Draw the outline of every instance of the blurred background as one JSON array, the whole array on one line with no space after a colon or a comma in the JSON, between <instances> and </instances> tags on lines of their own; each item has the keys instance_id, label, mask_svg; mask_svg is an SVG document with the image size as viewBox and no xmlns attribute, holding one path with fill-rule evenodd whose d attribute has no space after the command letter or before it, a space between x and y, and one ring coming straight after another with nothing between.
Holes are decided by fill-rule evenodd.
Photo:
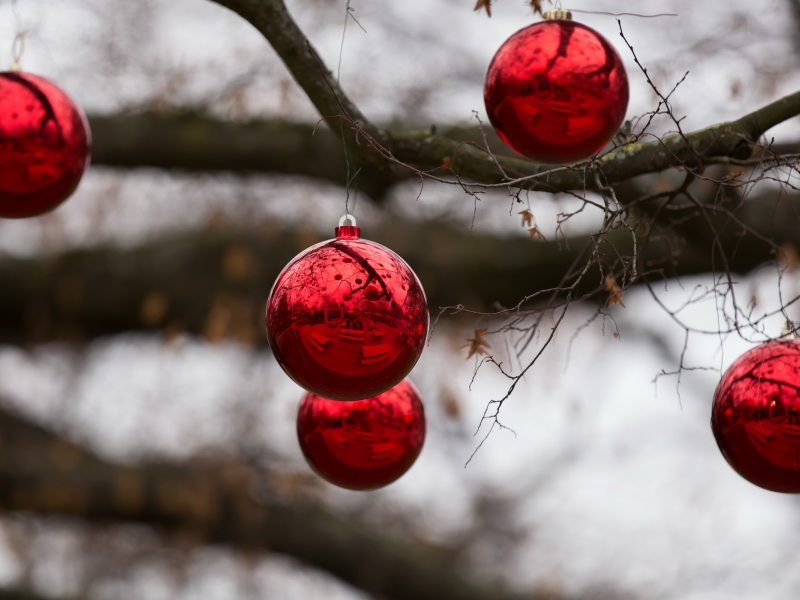
<instances>
[{"instance_id":1,"label":"blurred background","mask_svg":"<svg viewBox=\"0 0 800 600\"><path fill-rule=\"evenodd\" d=\"M57 81L85 108L95 136L94 162L74 197L52 214L26 221L0 221L0 511L0 598L186 599L527 598L763 600L800 596L800 500L754 488L731 470L718 451L709 427L711 398L721 371L751 345L739 336L687 334L681 323L714 332L727 309L709 290L715 282L701 260L650 291L636 286L596 318L602 298L571 307L555 338L503 407L502 422L515 431L495 430L465 467L487 431L480 416L509 386L503 374L478 364L462 347L487 320L463 315L442 317L412 377L422 394L428 418L428 440L415 466L394 485L368 494L339 490L317 478L303 460L293 429L301 390L281 372L266 345L262 311L274 277L294 254L331 235L344 209L345 166L341 146L318 120L319 116L266 41L239 16L207 0L17 0L27 41L22 68ZM477 204L457 186L421 184L402 171L363 170L350 199L364 236L389 246L412 264L427 291L433 317L440 307L460 304L477 311L510 304L558 279L571 259L568 240L588 234L602 222L602 213L586 211L558 227L561 215L581 206L569 195L528 194L526 200L545 239L531 240L506 191L486 193ZM394 129L425 128L477 140L473 110L485 121L481 87L488 62L508 35L538 18L520 0L497 0L490 19L468 0L350 0L362 29L350 22L341 52L341 85L371 120ZM678 17L620 19L626 36L657 85L668 90L689 71L672 100L685 132L739 117L800 88L800 4L795 0L649 0L634 7L643 14L676 13ZM737 289L759 315L800 293L796 264L780 265L767 255L736 274ZM331 69L338 65L345 15L344 0L287 0L287 7ZM654 109L657 101L609 15L574 14L609 38L625 59L631 81L630 118ZM777 182L764 180L751 191L751 209L767 216L795 201ZM497 360L518 369L542 347L543 338L518 358L500 335L488 340ZM796 118L768 132L782 149L800 148L800 121ZM632 3L616 0L574 0L569 9L630 12ZM16 29L10 1L0 2L0 48L10 48ZM779 314L746 334L752 341L780 335L783 319ZM641 193L681 181L670 172L631 182ZM800 233L797 215L780 225ZM657 134L675 128L657 119Z\"/></svg>"}]
</instances>

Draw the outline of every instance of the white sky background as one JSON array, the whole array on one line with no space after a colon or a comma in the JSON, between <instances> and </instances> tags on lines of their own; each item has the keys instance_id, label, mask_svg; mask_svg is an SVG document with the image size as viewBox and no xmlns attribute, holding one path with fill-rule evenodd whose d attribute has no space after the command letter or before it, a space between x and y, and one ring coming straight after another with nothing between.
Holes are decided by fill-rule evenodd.
<instances>
[{"instance_id":1,"label":"white sky background","mask_svg":"<svg viewBox=\"0 0 800 600\"><path fill-rule=\"evenodd\" d=\"M545 585L575 592L602 584L651 598L766 600L799 596L800 574L793 562L800 540L800 504L794 497L768 493L741 481L720 456L708 426L710 402L718 373L685 373L679 402L674 378L652 385L657 372L675 369L684 338L643 289L626 293L627 309L612 308L621 336L615 341L611 322L583 330L566 361L570 337L591 313L580 307L564 322L555 342L503 410L504 421L518 433L495 432L467 469L462 468L478 439L471 436L487 400L503 393L505 382L487 368L468 392L473 365L458 348L469 332L441 330L413 375L427 403L430 433L423 455L405 478L383 491L360 495L323 486L326 502L348 511L362 506L380 524L396 513L412 516L418 532L436 541L449 541L475 524L474 502L487 491L517 500L511 509L498 509L511 529L527 535L509 555L499 555L503 540L488 539L474 553L488 573L500 573L522 587ZM242 347L187 340L173 348L147 337L128 336L94 342L78 364L60 347L46 347L31 353L0 347L0 390L19 410L59 425L112 460L132 460L153 454L184 458L197 452L235 447L243 431L227 414L254 415L248 439L299 472L307 472L294 437L293 419L300 392L279 370L267 353L254 354ZM204 0L123 1L119 0L18 0L25 27L30 29L24 67L59 81L90 112L112 112L151 105L204 105L227 118L278 117L307 121L318 118L265 41L236 15ZM481 78L493 53L506 37L533 19L519 0L498 0L492 20L472 12L473 0L352 0L366 34L350 23L342 68L342 84L367 115L382 123L469 123L472 109L483 113ZM55 214L31 222L0 222L0 252L27 255L108 241L132 246L174 229L196 229L221 209L237 223L261 218L303 223L327 232L342 211L343 193L338 187L289 177L176 176L148 170L125 174L94 168L74 198ZM641 13L678 12L679 19L622 19L626 34L658 83L667 89L689 69L691 74L674 99L687 131L737 116L800 88L800 65L790 43L797 33L783 0L725 1L652 0L635 3ZM128 585L98 591L127 598L227 598L235 594L236 560L223 552L204 550L192 559L198 574L191 588L179 590L157 563L135 570ZM261 597L354 599L356 593L324 576L271 557L260 563L257 580ZM288 5L331 69L337 62L345 3L297 0ZM411 217L448 211L467 228L473 206L459 190L430 187L415 204L416 189L398 188L391 209ZM35 581L43 590L69 593L69 531L49 533ZM575 15L608 36L626 60L633 89L629 117L654 107L653 96L620 40L612 17ZM747 348L740 340L692 337L687 364L723 368ZM476 228L520 234L517 211L509 218L507 198L500 193L479 205ZM539 226L549 233L565 201L544 196L530 197ZM742 280L741 288L758 290L760 307L775 305L774 275L766 272ZM619 0L577 0L569 7L630 12L632 3ZM676 306L706 277L672 282L666 300ZM14 36L9 1L0 3L0 49ZM0 537L0 579L14 579L18 566ZM713 301L691 308L692 322L717 324ZM460 422L447 418L439 399L455 393L464 411ZM774 130L780 140L800 139L798 119ZM355 213L367 223L381 215L364 201ZM781 322L773 319L768 333L776 336Z\"/></svg>"}]
</instances>

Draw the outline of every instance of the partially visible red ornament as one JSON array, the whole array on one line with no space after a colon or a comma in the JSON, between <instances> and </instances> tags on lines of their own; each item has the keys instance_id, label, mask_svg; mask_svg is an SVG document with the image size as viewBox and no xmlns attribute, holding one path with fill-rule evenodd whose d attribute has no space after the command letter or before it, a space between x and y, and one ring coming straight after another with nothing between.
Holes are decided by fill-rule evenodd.
<instances>
[{"instance_id":1,"label":"partially visible red ornament","mask_svg":"<svg viewBox=\"0 0 800 600\"><path fill-rule=\"evenodd\" d=\"M568 164L587 158L602 148L618 131L625 117L629 98L628 78L620 55L606 39L590 27L571 20L571 12L564 10L552 10L545 13L546 20L531 25L513 34L500 48L491 62L485 79L484 96L489 119L500 137L514 150L539 163Z\"/></svg>"},{"instance_id":2,"label":"partially visible red ornament","mask_svg":"<svg viewBox=\"0 0 800 600\"><path fill-rule=\"evenodd\" d=\"M297 432L301 448L309 464L322 478L340 487L355 490L370 490L386 486L401 477L413 464L419 455L425 439L426 425L424 409L418 392L410 380L405 379L390 390L375 397L357 401L341 402L306 393L301 402L297 420Z\"/></svg>"},{"instance_id":3,"label":"partially visible red ornament","mask_svg":"<svg viewBox=\"0 0 800 600\"><path fill-rule=\"evenodd\" d=\"M32 217L52 210L73 193L89 163L91 139L87 120L79 106L62 90L48 79L27 73L10 71L0 73L0 217L11 218Z\"/></svg>"},{"instance_id":4,"label":"partially visible red ornament","mask_svg":"<svg viewBox=\"0 0 800 600\"><path fill-rule=\"evenodd\" d=\"M732 468L751 483L775 492L800 493L800 340L783 340L764 343L740 356L723 375L714 395L711 423L713 432L720 450Z\"/></svg>"},{"instance_id":5,"label":"partially visible red ornament","mask_svg":"<svg viewBox=\"0 0 800 600\"><path fill-rule=\"evenodd\" d=\"M358 400L379 395L395 386L412 370L423 350L429 324L429 313L423 288L411 268L394 252L376 243L360 239L360 229L354 225L342 227L343 219L336 231L336 239L320 243L299 254L285 267L274 284L268 301L266 324L270 346L281 367L295 382L311 393L335 400Z\"/></svg>"}]
</instances>

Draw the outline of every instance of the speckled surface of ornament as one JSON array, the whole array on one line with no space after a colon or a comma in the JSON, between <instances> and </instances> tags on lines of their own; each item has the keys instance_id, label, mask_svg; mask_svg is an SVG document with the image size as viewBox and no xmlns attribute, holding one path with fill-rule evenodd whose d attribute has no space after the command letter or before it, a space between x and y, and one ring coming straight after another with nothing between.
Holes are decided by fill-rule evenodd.
<instances>
[{"instance_id":1,"label":"speckled surface of ornament","mask_svg":"<svg viewBox=\"0 0 800 600\"><path fill-rule=\"evenodd\" d=\"M731 467L751 483L774 492L800 493L800 340L767 342L747 352L737 359L724 374L714 394L711 424L719 448Z\"/></svg>"},{"instance_id":2,"label":"speckled surface of ornament","mask_svg":"<svg viewBox=\"0 0 800 600\"><path fill-rule=\"evenodd\" d=\"M516 32L500 48L491 62L486 76L484 89L485 105L491 122L498 134L512 149L538 162L557 164L570 164L589 157L600 149L616 134L624 120L629 98L628 78L620 56L610 43L596 31L580 23L560 18L541 21Z\"/></svg>"},{"instance_id":3,"label":"speckled surface of ornament","mask_svg":"<svg viewBox=\"0 0 800 600\"><path fill-rule=\"evenodd\" d=\"M75 190L89 162L91 141L88 123L80 107L56 84L42 77L22 72L0 72L0 218L21 218L37 216L53 209L69 197Z\"/></svg>"},{"instance_id":4,"label":"speckled surface of ornament","mask_svg":"<svg viewBox=\"0 0 800 600\"><path fill-rule=\"evenodd\" d=\"M383 487L397 480L413 465L420 453L425 440L426 424L424 409L418 392L410 380L406 379L390 390L373 398L348 402L330 400L308 393L303 396L298 413L297 432L301 448L309 464L315 472L331 483L351 490L369 490Z\"/></svg>"},{"instance_id":5,"label":"speckled surface of ornament","mask_svg":"<svg viewBox=\"0 0 800 600\"><path fill-rule=\"evenodd\" d=\"M336 238L313 246L294 258L279 275L271 291L267 308L267 334L272 351L284 371L298 384L311 393L334 400L357 400L376 396L394 387L412 370L422 352L429 327L429 313L423 288L413 271L397 254L377 243L360 239L359 227L341 225L336 231Z\"/></svg>"}]
</instances>

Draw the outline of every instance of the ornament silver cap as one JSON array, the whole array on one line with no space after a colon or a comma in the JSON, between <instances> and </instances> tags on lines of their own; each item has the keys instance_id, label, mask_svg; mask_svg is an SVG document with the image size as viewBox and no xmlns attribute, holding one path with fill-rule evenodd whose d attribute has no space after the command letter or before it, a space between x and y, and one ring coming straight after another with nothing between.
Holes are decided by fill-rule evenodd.
<instances>
[{"instance_id":1,"label":"ornament silver cap","mask_svg":"<svg viewBox=\"0 0 800 600\"><path fill-rule=\"evenodd\" d=\"M357 226L355 217L348 213L341 218L339 222L339 226L335 228L335 236L337 240L356 240L360 239L360 228ZM344 225L348 220L353 225Z\"/></svg>"},{"instance_id":2,"label":"ornament silver cap","mask_svg":"<svg viewBox=\"0 0 800 600\"><path fill-rule=\"evenodd\" d=\"M799 324L791 321L786 321L782 330L781 339L786 340L793 340L797 339L797 325Z\"/></svg>"},{"instance_id":3,"label":"ornament silver cap","mask_svg":"<svg viewBox=\"0 0 800 600\"><path fill-rule=\"evenodd\" d=\"M557 8L545 11L544 15L544 19L548 20L559 19L568 20L572 20L572 12L566 9Z\"/></svg>"}]
</instances>

